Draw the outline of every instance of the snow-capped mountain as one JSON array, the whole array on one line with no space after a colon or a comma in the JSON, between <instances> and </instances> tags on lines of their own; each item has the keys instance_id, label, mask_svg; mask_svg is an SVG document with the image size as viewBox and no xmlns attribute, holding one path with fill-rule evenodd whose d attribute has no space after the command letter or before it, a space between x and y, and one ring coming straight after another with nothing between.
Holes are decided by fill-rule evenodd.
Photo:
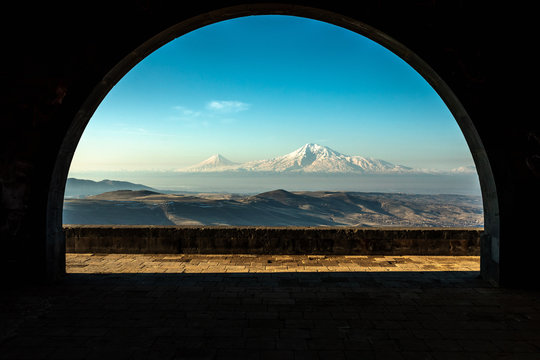
<instances>
[{"instance_id":1,"label":"snow-capped mountain","mask_svg":"<svg viewBox=\"0 0 540 360\"><path fill-rule=\"evenodd\" d=\"M410 170L410 168L392 164L386 161L342 154L328 147L310 143L288 154L268 160L255 161L244 163L241 167L246 170L251 171L295 172L322 173L368 173L391 172L400 172Z\"/></svg>"},{"instance_id":2,"label":"snow-capped mountain","mask_svg":"<svg viewBox=\"0 0 540 360\"><path fill-rule=\"evenodd\" d=\"M185 169L180 169L179 171L197 172L220 171L234 170L240 164L232 161L219 154L215 154L209 158L197 164L192 166Z\"/></svg>"},{"instance_id":3,"label":"snow-capped mountain","mask_svg":"<svg viewBox=\"0 0 540 360\"><path fill-rule=\"evenodd\" d=\"M215 155L208 159L182 171L197 172L237 171L258 172L273 172L304 173L395 173L408 172L413 169L400 165L395 165L386 161L358 156L353 156L342 154L328 147L310 143L288 154L267 160L262 160L252 161L241 164L235 163L227 159L220 155Z\"/></svg>"}]
</instances>

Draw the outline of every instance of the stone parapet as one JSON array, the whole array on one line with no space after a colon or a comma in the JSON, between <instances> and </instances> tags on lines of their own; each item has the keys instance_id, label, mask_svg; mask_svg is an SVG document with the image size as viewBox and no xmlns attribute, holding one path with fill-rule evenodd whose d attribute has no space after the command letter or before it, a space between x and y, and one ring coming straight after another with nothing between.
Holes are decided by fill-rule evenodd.
<instances>
[{"instance_id":1,"label":"stone parapet","mask_svg":"<svg viewBox=\"0 0 540 360\"><path fill-rule=\"evenodd\" d=\"M64 227L67 253L134 253L149 254L154 253L171 254L293 254L362 255L446 255L450 256L473 255L480 255L480 240L483 230L475 228L365 228L343 227L320 228L300 227L235 227L197 226L150 226L96 225L69 225Z\"/></svg>"}]
</instances>

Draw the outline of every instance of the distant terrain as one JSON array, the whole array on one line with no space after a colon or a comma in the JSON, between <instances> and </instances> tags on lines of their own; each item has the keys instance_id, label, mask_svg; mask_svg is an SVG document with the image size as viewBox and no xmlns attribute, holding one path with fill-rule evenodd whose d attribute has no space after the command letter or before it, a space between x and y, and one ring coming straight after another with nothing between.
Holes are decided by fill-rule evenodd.
<instances>
[{"instance_id":1,"label":"distant terrain","mask_svg":"<svg viewBox=\"0 0 540 360\"><path fill-rule=\"evenodd\" d=\"M155 189L141 184L135 184L127 181L107 180L103 180L98 182L90 180L72 178L68 178L66 184L65 193L64 198L83 198L87 196L95 195L107 192L119 190L149 190L156 191Z\"/></svg>"},{"instance_id":2,"label":"distant terrain","mask_svg":"<svg viewBox=\"0 0 540 360\"><path fill-rule=\"evenodd\" d=\"M340 191L294 191L277 190L253 195L242 195L213 193L179 194L166 194L147 189L137 190L116 190L79 199L66 199L64 203L64 224L117 224L140 225L220 225L243 226L359 226L366 227L389 226L432 227L483 227L482 201L480 196L454 195L421 195L394 193L348 192Z\"/></svg>"}]
</instances>

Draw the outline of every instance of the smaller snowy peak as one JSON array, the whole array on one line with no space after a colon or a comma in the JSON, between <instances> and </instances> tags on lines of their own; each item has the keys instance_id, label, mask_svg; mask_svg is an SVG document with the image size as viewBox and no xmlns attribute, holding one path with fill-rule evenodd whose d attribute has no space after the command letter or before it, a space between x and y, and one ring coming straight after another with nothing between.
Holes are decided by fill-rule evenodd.
<instances>
[{"instance_id":1,"label":"smaller snowy peak","mask_svg":"<svg viewBox=\"0 0 540 360\"><path fill-rule=\"evenodd\" d=\"M235 165L236 163L231 161L220 154L217 154L213 155L199 164L199 165L218 166L222 166Z\"/></svg>"},{"instance_id":2,"label":"smaller snowy peak","mask_svg":"<svg viewBox=\"0 0 540 360\"><path fill-rule=\"evenodd\" d=\"M177 171L191 171L195 172L204 171L221 171L226 170L239 164L226 158L220 154L216 154L203 161L195 165L189 167L185 169L180 169Z\"/></svg>"}]
</instances>

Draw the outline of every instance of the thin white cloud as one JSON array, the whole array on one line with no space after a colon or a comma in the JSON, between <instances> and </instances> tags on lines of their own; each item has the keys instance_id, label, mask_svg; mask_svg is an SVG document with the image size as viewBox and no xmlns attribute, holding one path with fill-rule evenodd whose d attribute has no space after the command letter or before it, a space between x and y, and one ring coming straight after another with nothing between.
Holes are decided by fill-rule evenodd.
<instances>
[{"instance_id":1,"label":"thin white cloud","mask_svg":"<svg viewBox=\"0 0 540 360\"><path fill-rule=\"evenodd\" d=\"M249 109L250 105L246 103L239 101L219 101L215 100L211 101L207 104L207 108L215 112L224 113L235 113L247 110Z\"/></svg>"},{"instance_id":2,"label":"thin white cloud","mask_svg":"<svg viewBox=\"0 0 540 360\"><path fill-rule=\"evenodd\" d=\"M195 118L200 116L203 114L199 111L196 111L183 106L174 106L173 108L181 114L182 116L190 118Z\"/></svg>"}]
</instances>

